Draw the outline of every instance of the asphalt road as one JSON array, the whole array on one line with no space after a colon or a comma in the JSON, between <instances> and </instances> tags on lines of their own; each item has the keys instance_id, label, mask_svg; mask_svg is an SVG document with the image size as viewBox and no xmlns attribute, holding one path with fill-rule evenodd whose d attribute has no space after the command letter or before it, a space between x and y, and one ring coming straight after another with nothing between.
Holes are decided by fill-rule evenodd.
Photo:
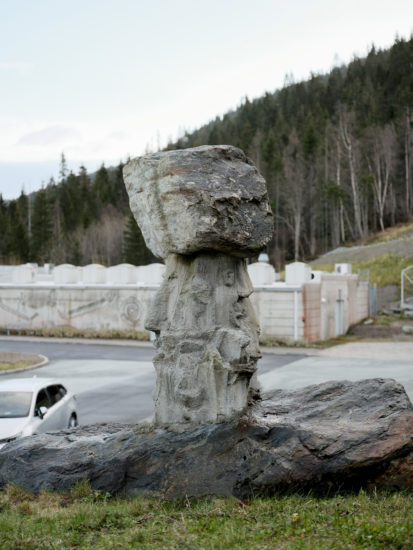
<instances>
[{"instance_id":1,"label":"asphalt road","mask_svg":"<svg viewBox=\"0 0 413 550\"><path fill-rule=\"evenodd\" d=\"M127 345L124 342L120 345L73 343L58 343L40 340L26 341L1 338L0 343L0 351L42 354L49 358L49 364L36 370L1 376L0 381L9 378L34 376L59 378L77 397L80 424L87 424L99 422L135 422L150 418L153 413L152 393L155 382L155 372L151 361L154 354L154 348L150 346ZM258 365L258 374L262 375L303 358L303 354L264 354Z\"/></svg>"}]
</instances>

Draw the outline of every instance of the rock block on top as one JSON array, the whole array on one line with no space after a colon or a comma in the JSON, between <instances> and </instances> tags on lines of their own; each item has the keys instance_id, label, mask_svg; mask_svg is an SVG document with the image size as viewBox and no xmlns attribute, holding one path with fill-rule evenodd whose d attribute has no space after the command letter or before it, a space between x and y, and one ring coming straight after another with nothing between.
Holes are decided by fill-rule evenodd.
<instances>
[{"instance_id":1,"label":"rock block on top","mask_svg":"<svg viewBox=\"0 0 413 550\"><path fill-rule=\"evenodd\" d=\"M265 181L252 162L240 149L227 145L207 146L150 154L131 160L123 169L125 183L130 199L130 206L144 237L146 244L157 257L165 258L172 253L188 255L204 251L217 251L240 257L250 257L258 254L270 240L273 233L273 217L269 205Z\"/></svg>"}]
</instances>

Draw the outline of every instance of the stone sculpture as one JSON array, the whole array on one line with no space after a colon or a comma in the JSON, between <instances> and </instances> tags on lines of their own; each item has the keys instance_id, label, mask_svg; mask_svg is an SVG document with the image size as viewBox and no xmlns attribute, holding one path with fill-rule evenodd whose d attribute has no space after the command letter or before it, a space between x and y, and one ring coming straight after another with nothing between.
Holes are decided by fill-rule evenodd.
<instances>
[{"instance_id":1,"label":"stone sculpture","mask_svg":"<svg viewBox=\"0 0 413 550\"><path fill-rule=\"evenodd\" d=\"M258 346L258 325L249 297L252 290L244 258L257 255L271 238L273 230L272 214L269 207L265 182L251 161L239 149L229 146L204 146L196 148L152 154L132 160L124 168L124 179L130 198L130 205L147 244L154 254L167 260L165 277L144 325L156 334L157 353L154 360L157 377L155 393L155 424L162 426L185 423L199 424L226 421L242 414L258 395L255 371L260 352Z\"/></svg>"},{"instance_id":2,"label":"stone sculpture","mask_svg":"<svg viewBox=\"0 0 413 550\"><path fill-rule=\"evenodd\" d=\"M232 147L219 146L160 153L131 161L125 168L125 179L131 198L131 206L152 251L166 259L166 275L146 321L146 326L157 334L155 424L125 425L98 425L17 439L0 449L0 489L11 483L33 492L44 490L68 490L81 480L89 480L93 489L111 493L159 496L170 499L216 495L233 495L242 499L292 490L326 492L364 487L411 489L413 485L413 407L403 387L393 380L332 381L292 391L274 391L247 409L258 395L255 373L258 356L258 328L249 299L251 288L244 257L258 252L271 237L272 223L263 179L241 151Z\"/></svg>"}]
</instances>

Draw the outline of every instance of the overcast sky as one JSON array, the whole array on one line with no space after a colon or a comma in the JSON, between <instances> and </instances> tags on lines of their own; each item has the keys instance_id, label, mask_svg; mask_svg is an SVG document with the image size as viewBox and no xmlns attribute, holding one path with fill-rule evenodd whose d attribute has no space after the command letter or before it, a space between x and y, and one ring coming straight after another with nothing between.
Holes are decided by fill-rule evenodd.
<instances>
[{"instance_id":1,"label":"overcast sky","mask_svg":"<svg viewBox=\"0 0 413 550\"><path fill-rule=\"evenodd\" d=\"M238 106L246 95L251 99L281 87L287 74L293 73L295 80L305 79L312 73L327 72L336 64L349 61L355 55L364 56L373 43L379 48L390 47L397 35L409 39L413 30L413 0L254 0L0 0L0 192L6 198L16 197L23 187L28 193L57 175L60 155L63 150L71 167L76 173L81 163L93 171L104 161L106 165L116 164L128 156L139 156L148 147L155 149L184 130L191 130Z\"/></svg>"}]
</instances>

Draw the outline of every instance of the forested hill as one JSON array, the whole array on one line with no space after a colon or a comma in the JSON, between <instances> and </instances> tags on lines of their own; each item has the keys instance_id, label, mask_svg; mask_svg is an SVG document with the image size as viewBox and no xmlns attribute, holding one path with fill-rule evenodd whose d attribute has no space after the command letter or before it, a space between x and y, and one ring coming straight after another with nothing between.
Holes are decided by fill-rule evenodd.
<instances>
[{"instance_id":1,"label":"forested hill","mask_svg":"<svg viewBox=\"0 0 413 550\"><path fill-rule=\"evenodd\" d=\"M228 143L240 147L251 157L266 180L275 217L275 234L269 252L277 267L292 259L310 259L349 240L363 239L370 233L410 218L413 210L412 124L413 120L413 37L409 41L397 40L390 50L380 51L372 48L366 58L353 60L349 65L335 68L327 75L314 76L308 81L291 84L276 92L252 101L247 100L236 110L185 136L168 148L180 148L208 144Z\"/></svg>"},{"instance_id":2,"label":"forested hill","mask_svg":"<svg viewBox=\"0 0 413 550\"><path fill-rule=\"evenodd\" d=\"M268 251L277 268L294 258L308 260L342 243L366 238L372 232L411 218L413 208L413 41L398 39L389 50L382 51L372 48L365 59L355 58L348 66L336 67L328 75L314 75L308 81L290 84L251 102L247 98L239 108L168 145L168 150L207 144L230 144L242 148L253 160L266 179L275 219L275 234ZM153 259L142 246L142 239L130 215L121 175L121 165L110 171L103 166L92 180L82 168L78 175L61 172L61 178L37 193L29 210L26 195L7 204L0 200L0 262L39 261L85 263L96 261L107 264L125 261L144 263Z\"/></svg>"},{"instance_id":3,"label":"forested hill","mask_svg":"<svg viewBox=\"0 0 413 550\"><path fill-rule=\"evenodd\" d=\"M89 175L84 167L80 167L78 175L67 171L65 158L62 153L59 182L51 179L47 186L28 197L23 191L19 198L6 203L0 196L0 263L9 263L36 262L40 264L50 262L55 264L70 263L77 265L85 265L91 263L100 263L108 266L126 262L138 265L150 263L156 260L146 247L139 229L130 211L127 195L122 176L123 163L114 168L107 168L103 165L96 173Z\"/></svg>"}]
</instances>

